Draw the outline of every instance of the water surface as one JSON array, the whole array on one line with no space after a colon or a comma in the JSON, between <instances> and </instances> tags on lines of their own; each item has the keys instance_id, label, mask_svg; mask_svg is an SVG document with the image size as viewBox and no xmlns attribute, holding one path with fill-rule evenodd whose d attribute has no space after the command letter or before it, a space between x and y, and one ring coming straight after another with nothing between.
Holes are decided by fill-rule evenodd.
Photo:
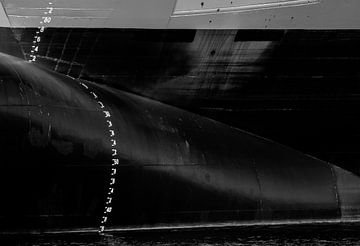
<instances>
[{"instance_id":1,"label":"water surface","mask_svg":"<svg viewBox=\"0 0 360 246\"><path fill-rule=\"evenodd\" d=\"M36 245L40 246L51 245L76 246L81 245L97 246L110 245L137 245L141 246L154 245L165 245L169 246L182 245L225 245L229 246L236 245L337 245L360 245L360 224L306 225L257 226L234 228L208 229L201 229L181 231L172 230L164 231L157 231L122 233L115 233L100 235L93 233L65 234L49 235L50 234L30 235L5 235L1 236L1 245L20 245L18 246Z\"/></svg>"}]
</instances>

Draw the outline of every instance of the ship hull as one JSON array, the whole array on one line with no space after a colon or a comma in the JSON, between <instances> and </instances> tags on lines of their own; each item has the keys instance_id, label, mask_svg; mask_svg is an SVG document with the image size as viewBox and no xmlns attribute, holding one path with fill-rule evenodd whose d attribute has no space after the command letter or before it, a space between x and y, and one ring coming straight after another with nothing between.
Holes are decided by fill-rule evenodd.
<instances>
[{"instance_id":1,"label":"ship hull","mask_svg":"<svg viewBox=\"0 0 360 246\"><path fill-rule=\"evenodd\" d=\"M86 228L118 229L206 225L226 223L270 223L274 221L300 222L305 220L312 221L343 220L357 218L359 206L358 196L360 181L354 174L281 145L210 119L149 99L99 84L71 78L8 55L1 54L1 112L1 193L4 199L0 206L1 232L26 231L56 231Z\"/></svg>"},{"instance_id":2,"label":"ship hull","mask_svg":"<svg viewBox=\"0 0 360 246\"><path fill-rule=\"evenodd\" d=\"M360 93L358 68L360 64L360 51L358 47L360 40L360 32L356 30L179 30L53 28L48 28L42 35L37 54L36 63L62 74L103 84L150 98L187 110L277 141L358 174L360 170L357 164L360 159L358 151L360 115ZM29 60L36 30L31 28L13 29L2 28L2 52Z\"/></svg>"}]
</instances>

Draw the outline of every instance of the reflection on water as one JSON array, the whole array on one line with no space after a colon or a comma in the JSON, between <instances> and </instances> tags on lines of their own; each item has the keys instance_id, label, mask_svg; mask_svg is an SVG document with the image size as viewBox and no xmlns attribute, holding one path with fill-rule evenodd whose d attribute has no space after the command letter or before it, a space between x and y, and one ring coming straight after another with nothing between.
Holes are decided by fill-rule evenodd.
<instances>
[{"instance_id":1,"label":"reflection on water","mask_svg":"<svg viewBox=\"0 0 360 246\"><path fill-rule=\"evenodd\" d=\"M166 245L170 246L175 245L229 245L227 246L236 245L360 245L360 224L337 224L335 225L316 225L268 226L256 226L239 228L192 230L184 231L140 232L108 234L101 236L94 234L73 234L51 235L23 236L1 236L1 245L17 245L21 246L30 245L36 245L40 246L51 245L63 245L69 246L88 245L92 246L109 245Z\"/></svg>"}]
</instances>

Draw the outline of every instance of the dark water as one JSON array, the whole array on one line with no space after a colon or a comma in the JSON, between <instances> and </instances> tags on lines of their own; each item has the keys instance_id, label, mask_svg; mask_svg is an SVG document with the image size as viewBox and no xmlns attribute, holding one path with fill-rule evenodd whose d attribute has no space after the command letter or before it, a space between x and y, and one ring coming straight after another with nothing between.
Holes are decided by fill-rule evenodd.
<instances>
[{"instance_id":1,"label":"dark water","mask_svg":"<svg viewBox=\"0 0 360 246\"><path fill-rule=\"evenodd\" d=\"M316 225L268 226L258 226L238 228L216 229L177 231L117 233L104 235L90 234L77 234L16 236L1 236L0 245L17 245L21 246L30 245L36 245L40 246L51 245L64 245L69 246L88 245L92 246L109 245L166 245L170 246L175 245L253 245L360 245L360 224L337 224L335 225Z\"/></svg>"}]
</instances>

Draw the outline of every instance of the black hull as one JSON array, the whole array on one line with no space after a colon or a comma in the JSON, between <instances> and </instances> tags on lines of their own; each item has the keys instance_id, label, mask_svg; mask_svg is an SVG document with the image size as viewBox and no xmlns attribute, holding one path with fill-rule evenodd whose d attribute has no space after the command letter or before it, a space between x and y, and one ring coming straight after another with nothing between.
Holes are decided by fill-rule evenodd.
<instances>
[{"instance_id":1,"label":"black hull","mask_svg":"<svg viewBox=\"0 0 360 246\"><path fill-rule=\"evenodd\" d=\"M1 54L0 61L0 108L1 150L0 193L4 199L0 205L0 228L1 232L20 231L66 230L82 228L132 228L189 225L207 225L217 223L269 223L273 221L335 220L356 219L359 213L360 182L358 177L342 169L273 142L189 112L109 87L66 77L8 55ZM115 177L114 192L110 195L112 212L107 214L106 222L102 224L106 202L109 198L109 182L111 177ZM112 147L107 119L111 119L117 145ZM116 167L116 175L111 176L115 147L119 163ZM99 100L106 109L101 109Z\"/></svg>"},{"instance_id":2,"label":"black hull","mask_svg":"<svg viewBox=\"0 0 360 246\"><path fill-rule=\"evenodd\" d=\"M219 121L273 140L337 165L356 174L360 174L359 163L360 86L359 82L360 52L359 46L360 38L360 30L167 30L129 29L48 28L42 35L36 62L60 73L95 82L155 99ZM2 29L0 48L3 52L28 59L31 52L36 29L28 28Z\"/></svg>"}]
</instances>

